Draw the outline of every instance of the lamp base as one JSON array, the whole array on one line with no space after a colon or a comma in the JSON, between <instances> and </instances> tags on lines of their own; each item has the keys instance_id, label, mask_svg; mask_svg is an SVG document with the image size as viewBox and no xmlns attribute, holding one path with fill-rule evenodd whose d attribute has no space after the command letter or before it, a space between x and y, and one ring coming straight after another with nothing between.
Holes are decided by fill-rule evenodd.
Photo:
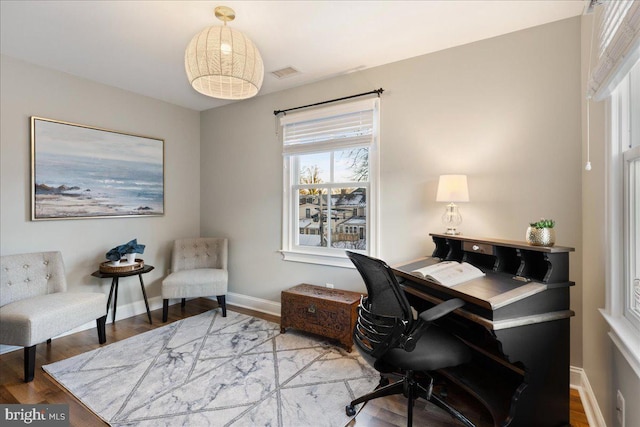
<instances>
[{"instance_id":1,"label":"lamp base","mask_svg":"<svg viewBox=\"0 0 640 427\"><path fill-rule=\"evenodd\" d=\"M445 232L443 233L446 235L458 235L462 234L454 227L450 227L452 228L447 228Z\"/></svg>"},{"instance_id":2,"label":"lamp base","mask_svg":"<svg viewBox=\"0 0 640 427\"><path fill-rule=\"evenodd\" d=\"M448 235L458 235L461 233L455 228L462 223L462 217L459 212L458 206L453 203L449 203L446 207L445 212L442 217L442 223L446 229L445 234Z\"/></svg>"}]
</instances>

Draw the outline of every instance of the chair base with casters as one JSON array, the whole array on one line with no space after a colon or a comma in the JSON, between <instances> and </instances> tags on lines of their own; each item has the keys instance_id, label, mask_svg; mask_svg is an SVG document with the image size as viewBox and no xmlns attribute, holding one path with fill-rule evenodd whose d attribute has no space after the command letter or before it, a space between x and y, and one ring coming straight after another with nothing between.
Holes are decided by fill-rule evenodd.
<instances>
[{"instance_id":1,"label":"chair base with casters","mask_svg":"<svg viewBox=\"0 0 640 427\"><path fill-rule=\"evenodd\" d=\"M415 319L410 305L390 267L383 261L360 254L347 251L348 256L361 274L367 289L367 296L363 296L358 307L358 319L353 331L353 336L355 347L365 360L381 374L380 385L372 392L353 400L345 408L346 415L352 416L356 413L355 406L382 397L401 394L407 398L407 426L413 426L413 408L416 399L422 398L445 410L453 417L468 427L474 427L473 423L464 415L433 393L434 382L432 373L438 370L463 364L471 361L471 351L462 341L437 326L433 322L463 306L465 301L455 298L441 303L424 311ZM388 375L401 377L399 381L389 384Z\"/></svg>"},{"instance_id":2,"label":"chair base with casters","mask_svg":"<svg viewBox=\"0 0 640 427\"><path fill-rule=\"evenodd\" d=\"M347 416L352 416L356 415L356 411L355 406L377 398L401 394L407 398L407 425L411 426L413 422L413 408L416 399L421 398L434 404L447 412L454 418L458 420L468 427L476 427L473 423L459 411L447 403L435 394L433 392L434 378L425 373L429 384L425 388L418 380L414 378L415 373L412 370L404 373L401 380L394 382L390 384L388 378L382 376L378 387L372 392L354 400L344 408Z\"/></svg>"}]
</instances>

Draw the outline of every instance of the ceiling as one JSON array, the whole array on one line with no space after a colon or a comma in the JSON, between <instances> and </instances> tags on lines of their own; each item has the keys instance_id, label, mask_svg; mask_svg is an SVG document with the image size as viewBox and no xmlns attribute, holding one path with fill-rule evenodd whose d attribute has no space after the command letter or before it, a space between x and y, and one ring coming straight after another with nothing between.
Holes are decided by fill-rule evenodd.
<instances>
[{"instance_id":1,"label":"ceiling","mask_svg":"<svg viewBox=\"0 0 640 427\"><path fill-rule=\"evenodd\" d=\"M265 80L259 95L270 93L340 75L409 58L582 14L587 2L582 0L432 1L106 1L14 1L0 0L0 53L39 65L199 111L221 106L230 102L207 97L194 91L188 84L184 68L184 50L192 37L206 27L221 24L213 15L215 6L226 5L236 10L236 19L228 25L250 36L261 52L265 66ZM291 66L301 73L281 80L270 72Z\"/></svg>"}]
</instances>

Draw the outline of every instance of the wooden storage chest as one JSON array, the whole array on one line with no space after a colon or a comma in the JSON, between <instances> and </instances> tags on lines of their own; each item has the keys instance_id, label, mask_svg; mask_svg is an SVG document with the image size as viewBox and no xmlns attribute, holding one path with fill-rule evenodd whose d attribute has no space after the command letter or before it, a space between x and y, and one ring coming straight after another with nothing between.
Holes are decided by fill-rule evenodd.
<instances>
[{"instance_id":1,"label":"wooden storage chest","mask_svg":"<svg viewBox=\"0 0 640 427\"><path fill-rule=\"evenodd\" d=\"M301 284L281 292L281 332L284 333L288 327L320 335L324 337L337 340L350 352L353 344L352 333L357 317L357 308L361 297L360 293L305 284Z\"/></svg>"}]
</instances>

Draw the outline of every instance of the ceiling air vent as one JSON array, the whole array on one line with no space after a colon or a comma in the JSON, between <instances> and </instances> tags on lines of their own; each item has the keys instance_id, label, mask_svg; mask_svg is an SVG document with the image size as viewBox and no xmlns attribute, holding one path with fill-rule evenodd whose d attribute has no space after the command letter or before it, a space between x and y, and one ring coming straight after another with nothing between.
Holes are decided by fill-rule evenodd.
<instances>
[{"instance_id":1,"label":"ceiling air vent","mask_svg":"<svg viewBox=\"0 0 640 427\"><path fill-rule=\"evenodd\" d=\"M293 67L287 67L274 71L270 73L276 77L276 78L281 79L287 78L301 73Z\"/></svg>"}]
</instances>

